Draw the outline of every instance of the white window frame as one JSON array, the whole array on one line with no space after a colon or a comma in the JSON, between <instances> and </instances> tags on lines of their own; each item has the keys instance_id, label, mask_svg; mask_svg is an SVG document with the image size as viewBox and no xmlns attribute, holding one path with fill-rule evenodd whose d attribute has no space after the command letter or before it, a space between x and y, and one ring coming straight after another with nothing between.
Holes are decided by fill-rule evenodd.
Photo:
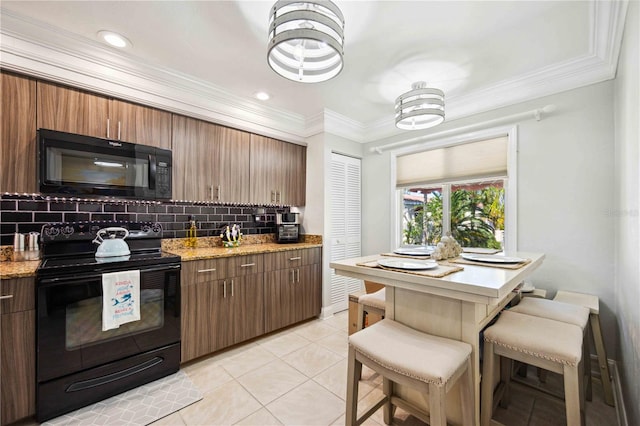
<instances>
[{"instance_id":1,"label":"white window frame","mask_svg":"<svg viewBox=\"0 0 640 426\"><path fill-rule=\"evenodd\" d=\"M505 231L503 249L505 253L518 252L517 239L517 175L517 148L518 130L517 125L492 128L469 133L464 133L446 138L438 139L424 144L416 145L392 151L391 156L391 175L393 179L390 196L392 200L391 225L391 251L402 244L402 222L403 208L402 197L403 189L396 189L396 173L397 157L433 149L443 148L500 137L507 136L508 140L507 155L507 178L497 177L497 179L504 179L505 199ZM445 197L443 189L443 217L450 214L449 197ZM447 232L445 228L443 223L443 232ZM488 180L491 178L485 178L481 180Z\"/></svg>"}]
</instances>

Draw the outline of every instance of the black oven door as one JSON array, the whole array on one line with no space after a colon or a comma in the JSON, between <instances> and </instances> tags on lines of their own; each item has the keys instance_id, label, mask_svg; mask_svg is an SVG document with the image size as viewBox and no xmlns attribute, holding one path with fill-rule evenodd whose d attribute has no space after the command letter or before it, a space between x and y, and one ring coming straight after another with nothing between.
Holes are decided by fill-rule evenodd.
<instances>
[{"instance_id":1,"label":"black oven door","mask_svg":"<svg viewBox=\"0 0 640 426\"><path fill-rule=\"evenodd\" d=\"M180 266L161 265L140 270L140 320L121 325L119 328L102 331L102 274L90 274L65 278L38 278L37 293L37 376L40 383L163 347L180 342Z\"/></svg>"}]
</instances>

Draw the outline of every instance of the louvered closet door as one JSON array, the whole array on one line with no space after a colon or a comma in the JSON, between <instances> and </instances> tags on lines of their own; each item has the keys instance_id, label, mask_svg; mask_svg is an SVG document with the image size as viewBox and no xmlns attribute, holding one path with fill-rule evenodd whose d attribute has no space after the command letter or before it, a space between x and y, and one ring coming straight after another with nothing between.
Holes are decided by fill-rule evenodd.
<instances>
[{"instance_id":1,"label":"louvered closet door","mask_svg":"<svg viewBox=\"0 0 640 426\"><path fill-rule=\"evenodd\" d=\"M331 261L361 256L361 160L337 154L332 154L330 182L331 188ZM331 276L331 302L334 313L348 309L348 294L361 290L363 281L338 275L332 269Z\"/></svg>"}]
</instances>

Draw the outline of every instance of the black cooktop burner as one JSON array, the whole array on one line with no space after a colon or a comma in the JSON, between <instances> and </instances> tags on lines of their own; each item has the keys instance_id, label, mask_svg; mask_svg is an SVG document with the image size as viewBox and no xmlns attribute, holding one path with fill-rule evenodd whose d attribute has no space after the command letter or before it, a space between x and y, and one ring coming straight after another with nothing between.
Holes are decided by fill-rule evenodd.
<instances>
[{"instance_id":1,"label":"black cooktop burner","mask_svg":"<svg viewBox=\"0 0 640 426\"><path fill-rule=\"evenodd\" d=\"M62 275L90 273L100 273L109 271L130 269L151 268L155 266L175 264L179 265L181 260L180 256L161 252L156 252L152 253L135 253L128 256L109 258L97 258L94 256L63 258L51 258L43 260L37 272L39 277L62 276Z\"/></svg>"},{"instance_id":2,"label":"black cooktop burner","mask_svg":"<svg viewBox=\"0 0 640 426\"><path fill-rule=\"evenodd\" d=\"M101 222L77 222L75 223L54 223L45 225L42 230L44 258L37 272L38 277L56 277L66 275L93 273L101 273L110 271L131 269L152 268L157 265L181 264L179 256L161 252L162 227L157 223L144 222L140 223L122 222L117 223ZM130 231L126 240L132 254L127 256L96 258L95 254L98 246L94 241L98 230L110 227L123 227Z\"/></svg>"}]
</instances>

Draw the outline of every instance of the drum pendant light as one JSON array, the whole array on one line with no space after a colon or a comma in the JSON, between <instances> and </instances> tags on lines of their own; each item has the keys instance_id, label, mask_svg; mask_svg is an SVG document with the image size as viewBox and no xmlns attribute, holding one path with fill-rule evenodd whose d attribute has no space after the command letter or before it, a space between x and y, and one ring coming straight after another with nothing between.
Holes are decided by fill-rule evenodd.
<instances>
[{"instance_id":1,"label":"drum pendant light","mask_svg":"<svg viewBox=\"0 0 640 426\"><path fill-rule=\"evenodd\" d=\"M268 63L275 72L288 79L299 82L308 83L314 83L328 80L339 74L343 67L344 23L344 18L339 8L332 2L328 0L278 0L271 9L269 28L268 57Z\"/></svg>"},{"instance_id":2,"label":"drum pendant light","mask_svg":"<svg viewBox=\"0 0 640 426\"><path fill-rule=\"evenodd\" d=\"M396 127L406 130L411 130L426 129L437 125L443 122L445 118L444 107L444 92L435 88L428 88L425 82L421 81L412 84L412 90L401 95L396 99L395 108L395 119Z\"/></svg>"}]
</instances>

